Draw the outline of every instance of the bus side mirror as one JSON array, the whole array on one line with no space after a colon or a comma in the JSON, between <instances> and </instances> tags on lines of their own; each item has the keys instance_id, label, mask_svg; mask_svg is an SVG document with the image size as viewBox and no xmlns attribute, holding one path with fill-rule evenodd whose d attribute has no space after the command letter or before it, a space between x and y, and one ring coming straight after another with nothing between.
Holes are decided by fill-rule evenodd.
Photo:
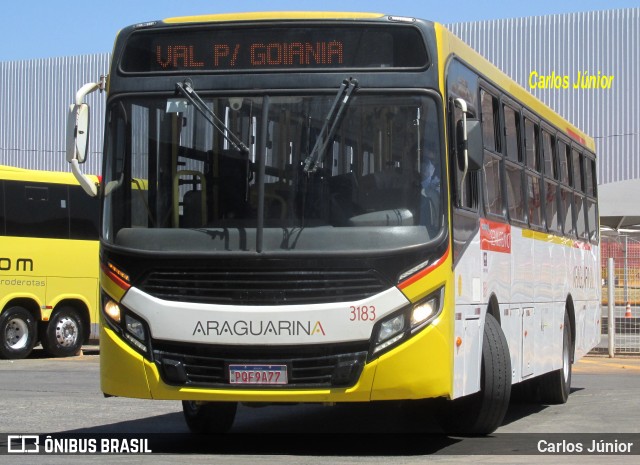
<instances>
[{"instance_id":1,"label":"bus side mirror","mask_svg":"<svg viewBox=\"0 0 640 465\"><path fill-rule=\"evenodd\" d=\"M79 163L84 163L88 152L89 134L89 106L85 103L80 104L70 104L67 122L66 141L66 158L69 163L75 160Z\"/></svg>"},{"instance_id":2,"label":"bus side mirror","mask_svg":"<svg viewBox=\"0 0 640 465\"><path fill-rule=\"evenodd\" d=\"M467 140L468 156L469 170L476 171L481 169L483 165L483 152L482 129L480 121L476 119L467 119Z\"/></svg>"},{"instance_id":3,"label":"bus side mirror","mask_svg":"<svg viewBox=\"0 0 640 465\"><path fill-rule=\"evenodd\" d=\"M103 91L106 77L102 75L100 81L95 83L88 83L82 86L76 93L75 103L70 105L67 118L66 137L66 160L70 164L72 172L85 192L92 197L97 195L98 191L95 183L80 171L79 164L85 162L88 153L89 133L89 105L83 102L86 95L97 90Z\"/></svg>"},{"instance_id":4,"label":"bus side mirror","mask_svg":"<svg viewBox=\"0 0 640 465\"><path fill-rule=\"evenodd\" d=\"M456 128L457 152L459 159L459 163L462 169L466 164L468 171L476 171L482 169L483 161L482 128L480 122L476 119L466 118L466 134L465 131L465 122L462 120L458 121Z\"/></svg>"}]
</instances>

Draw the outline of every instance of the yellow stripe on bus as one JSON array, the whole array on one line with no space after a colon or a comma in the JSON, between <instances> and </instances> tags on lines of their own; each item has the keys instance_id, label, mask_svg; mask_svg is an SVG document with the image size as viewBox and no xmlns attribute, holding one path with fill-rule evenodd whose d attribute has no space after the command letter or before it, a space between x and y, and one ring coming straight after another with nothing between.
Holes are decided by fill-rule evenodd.
<instances>
[{"instance_id":1,"label":"yellow stripe on bus","mask_svg":"<svg viewBox=\"0 0 640 465\"><path fill-rule=\"evenodd\" d=\"M163 22L168 23L213 22L247 21L264 20L298 20L345 19L369 19L380 18L385 15L377 13L339 12L317 12L293 11L291 12L258 12L236 13L190 16L165 18Z\"/></svg>"},{"instance_id":2,"label":"yellow stripe on bus","mask_svg":"<svg viewBox=\"0 0 640 465\"><path fill-rule=\"evenodd\" d=\"M549 233L540 232L532 230L526 229L522 229L522 237L554 244L563 245L569 247L574 247L579 241L569 238L557 236Z\"/></svg>"}]
</instances>

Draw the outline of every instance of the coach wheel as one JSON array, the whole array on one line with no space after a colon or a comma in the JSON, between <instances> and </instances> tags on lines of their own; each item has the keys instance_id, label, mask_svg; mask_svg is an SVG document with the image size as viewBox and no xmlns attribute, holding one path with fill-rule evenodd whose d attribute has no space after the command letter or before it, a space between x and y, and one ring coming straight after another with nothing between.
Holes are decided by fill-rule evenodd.
<instances>
[{"instance_id":1,"label":"coach wheel","mask_svg":"<svg viewBox=\"0 0 640 465\"><path fill-rule=\"evenodd\" d=\"M570 322L567 312L564 313L563 336L562 368L544 375L539 379L539 387L540 399L542 403L553 404L561 404L566 403L570 392L572 367L571 362L571 357L572 343Z\"/></svg>"},{"instance_id":2,"label":"coach wheel","mask_svg":"<svg viewBox=\"0 0 640 465\"><path fill-rule=\"evenodd\" d=\"M491 314L487 314L484 329L482 349L480 392L451 401L445 401L438 413L438 421L447 434L468 435L484 435L489 434L496 430L502 423L509 405L511 389L511 368L510 357L506 339L499 324Z\"/></svg>"},{"instance_id":3,"label":"coach wheel","mask_svg":"<svg viewBox=\"0 0 640 465\"><path fill-rule=\"evenodd\" d=\"M46 352L53 356L60 357L66 357L76 355L79 353L83 343L84 325L76 309L69 307L63 307L54 313L47 326L41 342Z\"/></svg>"},{"instance_id":4,"label":"coach wheel","mask_svg":"<svg viewBox=\"0 0 640 465\"><path fill-rule=\"evenodd\" d=\"M226 433L231 427L235 418L238 404L235 402L210 402L182 401L183 413L187 424L191 433Z\"/></svg>"},{"instance_id":5,"label":"coach wheel","mask_svg":"<svg viewBox=\"0 0 640 465\"><path fill-rule=\"evenodd\" d=\"M31 353L36 341L36 327L33 315L23 307L17 306L6 309L0 315L0 335L2 339L0 346L0 357L8 359L21 359L26 357Z\"/></svg>"}]
</instances>

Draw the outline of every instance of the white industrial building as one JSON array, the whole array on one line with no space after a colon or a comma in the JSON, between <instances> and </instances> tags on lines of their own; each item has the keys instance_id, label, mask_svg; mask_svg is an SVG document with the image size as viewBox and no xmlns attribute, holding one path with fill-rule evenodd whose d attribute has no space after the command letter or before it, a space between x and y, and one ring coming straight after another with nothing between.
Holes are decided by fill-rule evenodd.
<instances>
[{"instance_id":1,"label":"white industrial building","mask_svg":"<svg viewBox=\"0 0 640 465\"><path fill-rule=\"evenodd\" d=\"M640 157L637 152L640 145L640 113L636 110L640 97L640 8L636 8L450 24L450 29L541 100L595 139L599 164L600 208L603 224L624 228L636 223L640 214L634 210L640 189L635 187L640 179ZM83 83L96 80L108 71L109 53L19 61L0 62L0 164L39 169L68 170L64 159L66 110L76 91ZM98 173L100 169L104 105L104 95L91 94L87 101L94 107L90 150L98 156L90 156L86 172ZM606 88L542 88L535 83L542 76L569 76L572 83L577 74L612 77Z\"/></svg>"}]
</instances>

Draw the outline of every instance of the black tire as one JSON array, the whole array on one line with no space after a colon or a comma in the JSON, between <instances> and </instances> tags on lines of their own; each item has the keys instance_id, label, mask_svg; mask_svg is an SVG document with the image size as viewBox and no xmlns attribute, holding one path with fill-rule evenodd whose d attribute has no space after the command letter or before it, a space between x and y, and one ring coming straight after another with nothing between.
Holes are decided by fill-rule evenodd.
<instances>
[{"instance_id":1,"label":"black tire","mask_svg":"<svg viewBox=\"0 0 640 465\"><path fill-rule=\"evenodd\" d=\"M29 311L22 307L18 306L14 306L3 311L0 315L0 336L2 340L0 342L0 357L7 359L21 359L25 358L31 353L36 341L36 325L34 317Z\"/></svg>"},{"instance_id":2,"label":"black tire","mask_svg":"<svg viewBox=\"0 0 640 465\"><path fill-rule=\"evenodd\" d=\"M55 357L66 357L78 355L84 343L84 323L77 310L72 307L63 307L54 312L43 333L41 342L43 347L46 352Z\"/></svg>"},{"instance_id":3,"label":"black tire","mask_svg":"<svg viewBox=\"0 0 640 465\"><path fill-rule=\"evenodd\" d=\"M570 393L572 369L572 342L570 322L567 312L565 310L563 330L563 353L562 351L563 366L559 369L541 376L538 382L539 388L540 402L547 404L562 404L567 402Z\"/></svg>"},{"instance_id":4,"label":"black tire","mask_svg":"<svg viewBox=\"0 0 640 465\"><path fill-rule=\"evenodd\" d=\"M223 433L229 431L235 419L238 404L235 402L208 402L182 401L183 412L186 423L192 433L204 433L208 434Z\"/></svg>"},{"instance_id":5,"label":"black tire","mask_svg":"<svg viewBox=\"0 0 640 465\"><path fill-rule=\"evenodd\" d=\"M441 426L447 434L468 436L485 435L492 433L502 424L509 405L511 390L511 368L510 357L507 342L499 324L492 315L487 314L484 329L482 349L480 391L471 395L453 400L444 402L438 412L438 420Z\"/></svg>"}]
</instances>

